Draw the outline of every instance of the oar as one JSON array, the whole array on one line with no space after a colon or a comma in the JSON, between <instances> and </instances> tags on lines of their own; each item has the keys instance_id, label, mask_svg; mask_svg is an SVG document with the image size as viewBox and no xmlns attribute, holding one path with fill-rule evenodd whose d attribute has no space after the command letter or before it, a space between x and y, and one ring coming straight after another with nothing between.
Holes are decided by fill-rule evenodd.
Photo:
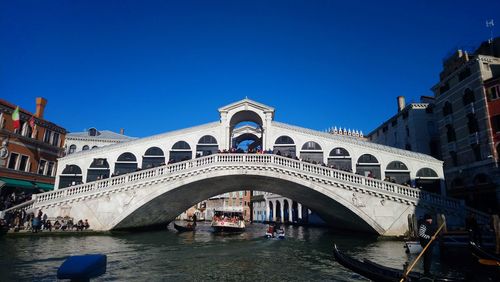
<instances>
[{"instance_id":1,"label":"oar","mask_svg":"<svg viewBox=\"0 0 500 282\"><path fill-rule=\"evenodd\" d=\"M478 259L479 263L484 265L493 266L500 266L500 262L495 260L489 259Z\"/></svg>"},{"instance_id":2,"label":"oar","mask_svg":"<svg viewBox=\"0 0 500 282\"><path fill-rule=\"evenodd\" d=\"M400 281L400 282L404 282L406 279L408 275L420 258L425 252L434 240L436 236L441 230L445 225L446 221L445 223L444 221L435 233L434 236L432 236L430 241L427 244L422 251L413 262L403 275L403 276Z\"/></svg>"}]
</instances>

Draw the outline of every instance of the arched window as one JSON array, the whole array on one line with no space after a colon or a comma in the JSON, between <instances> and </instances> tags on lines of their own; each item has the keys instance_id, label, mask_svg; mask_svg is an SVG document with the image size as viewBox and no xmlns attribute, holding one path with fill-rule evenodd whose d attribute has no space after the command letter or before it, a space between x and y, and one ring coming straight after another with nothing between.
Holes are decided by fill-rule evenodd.
<instances>
[{"instance_id":1,"label":"arched window","mask_svg":"<svg viewBox=\"0 0 500 282\"><path fill-rule=\"evenodd\" d=\"M82 148L82 152L83 151L89 150L89 146L88 145L84 145Z\"/></svg>"},{"instance_id":2,"label":"arched window","mask_svg":"<svg viewBox=\"0 0 500 282\"><path fill-rule=\"evenodd\" d=\"M88 131L89 136L97 136L101 134L95 129L97 128L90 128Z\"/></svg>"},{"instance_id":3,"label":"arched window","mask_svg":"<svg viewBox=\"0 0 500 282\"><path fill-rule=\"evenodd\" d=\"M388 170L400 170L407 171L408 169L406 165L402 162L398 161L394 161L390 163L389 163L386 168Z\"/></svg>"},{"instance_id":4,"label":"arched window","mask_svg":"<svg viewBox=\"0 0 500 282\"><path fill-rule=\"evenodd\" d=\"M303 161L310 162L314 164L321 164L324 162L323 157L323 152L321 146L317 143L313 141L309 141L305 143L304 143L302 147L302 149L300 153L300 157Z\"/></svg>"},{"instance_id":5,"label":"arched window","mask_svg":"<svg viewBox=\"0 0 500 282\"><path fill-rule=\"evenodd\" d=\"M187 142L183 141L178 141L173 145L171 150L170 152L170 156L169 163L183 161L188 160L192 158L192 153L190 145Z\"/></svg>"},{"instance_id":6,"label":"arched window","mask_svg":"<svg viewBox=\"0 0 500 282\"><path fill-rule=\"evenodd\" d=\"M71 144L73 145L70 145L69 149L68 154L71 154L75 152L77 148L75 144Z\"/></svg>"},{"instance_id":7,"label":"arched window","mask_svg":"<svg viewBox=\"0 0 500 282\"><path fill-rule=\"evenodd\" d=\"M438 175L433 169L429 168L421 168L423 169L419 169L416 174L417 177L438 177Z\"/></svg>"},{"instance_id":8,"label":"arched window","mask_svg":"<svg viewBox=\"0 0 500 282\"><path fill-rule=\"evenodd\" d=\"M127 152L122 154L118 157L116 164L115 162L115 169L114 174L117 175L133 172L137 170L137 160L134 154L130 153L131 152Z\"/></svg>"},{"instance_id":9,"label":"arched window","mask_svg":"<svg viewBox=\"0 0 500 282\"><path fill-rule=\"evenodd\" d=\"M387 165L385 173L385 179L383 180L393 182L399 184L406 184L410 185L411 183L410 173L407 166L402 162L400 161L392 161Z\"/></svg>"},{"instance_id":10,"label":"arched window","mask_svg":"<svg viewBox=\"0 0 500 282\"><path fill-rule=\"evenodd\" d=\"M443 107L443 116L446 116L453 113L453 111L452 106L450 102L446 101Z\"/></svg>"},{"instance_id":11,"label":"arched window","mask_svg":"<svg viewBox=\"0 0 500 282\"><path fill-rule=\"evenodd\" d=\"M475 100L474 93L470 88L467 88L464 92L464 94L462 98L464 106L469 104L474 103Z\"/></svg>"},{"instance_id":12,"label":"arched window","mask_svg":"<svg viewBox=\"0 0 500 282\"><path fill-rule=\"evenodd\" d=\"M92 149L99 148L97 147L99 146L96 145L92 146Z\"/></svg>"},{"instance_id":13,"label":"arched window","mask_svg":"<svg viewBox=\"0 0 500 282\"><path fill-rule=\"evenodd\" d=\"M199 139L198 143L196 147L196 156L198 157L210 155L218 152L218 146L217 141L215 137L209 135L205 135Z\"/></svg>"},{"instance_id":14,"label":"arched window","mask_svg":"<svg viewBox=\"0 0 500 282\"><path fill-rule=\"evenodd\" d=\"M148 149L147 149L143 157L142 166L143 169L146 169L158 166L163 165L165 164L165 160L164 153L160 148L156 147L152 147Z\"/></svg>"},{"instance_id":15,"label":"arched window","mask_svg":"<svg viewBox=\"0 0 500 282\"><path fill-rule=\"evenodd\" d=\"M281 136L276 139L273 149L273 153L276 154L293 158L294 157L296 157L296 148L294 140L291 137L287 136Z\"/></svg>"},{"instance_id":16,"label":"arched window","mask_svg":"<svg viewBox=\"0 0 500 282\"><path fill-rule=\"evenodd\" d=\"M328 165L336 169L339 169L348 171L352 171L352 161L349 152L345 149L340 147L336 147L330 151L328 159Z\"/></svg>"},{"instance_id":17,"label":"arched window","mask_svg":"<svg viewBox=\"0 0 500 282\"><path fill-rule=\"evenodd\" d=\"M95 158L87 171L87 182L109 178L110 174L109 164L105 158Z\"/></svg>"},{"instance_id":18,"label":"arched window","mask_svg":"<svg viewBox=\"0 0 500 282\"><path fill-rule=\"evenodd\" d=\"M451 142L456 141L456 134L454 129L452 125L448 124L447 126L446 124L447 132L447 139L448 143Z\"/></svg>"},{"instance_id":19,"label":"arched window","mask_svg":"<svg viewBox=\"0 0 500 282\"><path fill-rule=\"evenodd\" d=\"M76 165L67 165L64 169L59 177L59 188L65 188L71 186L77 185L82 183L82 171L80 167Z\"/></svg>"},{"instance_id":20,"label":"arched window","mask_svg":"<svg viewBox=\"0 0 500 282\"><path fill-rule=\"evenodd\" d=\"M361 156L358 159L356 166L356 173L362 175L378 179L381 179L381 171L379 162L376 157L370 154L365 154Z\"/></svg>"}]
</instances>

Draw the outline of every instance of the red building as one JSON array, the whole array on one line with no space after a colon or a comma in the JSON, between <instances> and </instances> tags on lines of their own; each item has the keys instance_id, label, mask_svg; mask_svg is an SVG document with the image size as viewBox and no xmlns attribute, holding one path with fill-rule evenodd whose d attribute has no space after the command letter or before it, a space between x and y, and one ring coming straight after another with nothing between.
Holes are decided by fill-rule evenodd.
<instances>
[{"instance_id":1,"label":"red building","mask_svg":"<svg viewBox=\"0 0 500 282\"><path fill-rule=\"evenodd\" d=\"M51 122L44 119L44 112L47 100L40 97L36 99L36 112L32 113L20 107L19 108L19 114L20 128L14 128L14 124L12 116L16 108L16 106L0 98L0 199L15 192L17 194L29 194L52 190L54 185L57 165L56 164L58 157L62 156L66 133L65 129Z\"/></svg>"}]
</instances>

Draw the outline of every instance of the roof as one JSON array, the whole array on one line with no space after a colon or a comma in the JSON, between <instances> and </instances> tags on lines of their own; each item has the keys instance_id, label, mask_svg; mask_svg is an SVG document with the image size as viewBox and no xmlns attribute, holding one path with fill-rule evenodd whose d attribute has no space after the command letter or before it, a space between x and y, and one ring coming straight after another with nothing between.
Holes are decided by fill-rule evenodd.
<instances>
[{"instance_id":1,"label":"roof","mask_svg":"<svg viewBox=\"0 0 500 282\"><path fill-rule=\"evenodd\" d=\"M270 112L274 114L275 109L274 108L258 102L252 100L247 98L238 101L230 104L223 107L219 108L219 112L224 112L238 107L241 105L246 105L246 106L250 105L261 110L265 112Z\"/></svg>"},{"instance_id":2,"label":"roof","mask_svg":"<svg viewBox=\"0 0 500 282\"><path fill-rule=\"evenodd\" d=\"M66 139L77 138L96 139L117 140L133 140L137 139L136 137L132 137L124 135L107 130L101 130L103 131L98 131L99 134L95 136L90 136L88 131L80 132L75 132L69 133L66 135Z\"/></svg>"},{"instance_id":3,"label":"roof","mask_svg":"<svg viewBox=\"0 0 500 282\"><path fill-rule=\"evenodd\" d=\"M28 116L33 116L35 120L41 120L52 126L60 128L61 130L66 132L66 129L61 126L58 125L43 118L36 117L35 114L20 107L19 108L19 112ZM12 109L13 112L17 106L18 108L18 105L15 105L3 99L0 99L0 104L2 104ZM22 115L21 118L22 120Z\"/></svg>"}]
</instances>

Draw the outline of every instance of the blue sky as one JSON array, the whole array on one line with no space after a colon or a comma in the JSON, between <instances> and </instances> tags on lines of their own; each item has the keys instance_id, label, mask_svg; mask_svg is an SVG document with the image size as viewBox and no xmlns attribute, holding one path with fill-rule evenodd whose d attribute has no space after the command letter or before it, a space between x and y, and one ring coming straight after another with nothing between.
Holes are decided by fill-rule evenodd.
<instances>
[{"instance_id":1,"label":"blue sky","mask_svg":"<svg viewBox=\"0 0 500 282\"><path fill-rule=\"evenodd\" d=\"M432 95L430 89L438 80L443 58L458 48L471 48L488 38L490 34L484 23L488 19L495 19L494 35L498 36L500 1L403 1L189 1L14 1L0 0L0 97L31 111L35 110L35 96L48 98L46 118L74 132L91 127L116 131L124 127L127 135L141 137L218 120L218 108L246 97L276 108L276 120L313 129L341 126L369 132L396 112L396 95L406 96L407 102L418 101L421 95Z\"/></svg>"}]
</instances>

